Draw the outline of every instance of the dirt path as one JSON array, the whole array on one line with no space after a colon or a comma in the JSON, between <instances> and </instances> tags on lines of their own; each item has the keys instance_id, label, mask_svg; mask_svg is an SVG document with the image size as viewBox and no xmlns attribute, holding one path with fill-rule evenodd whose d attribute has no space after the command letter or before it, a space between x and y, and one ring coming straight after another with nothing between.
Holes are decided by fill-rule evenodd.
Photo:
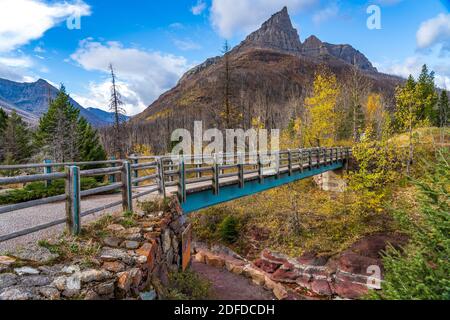
<instances>
[{"instance_id":1,"label":"dirt path","mask_svg":"<svg viewBox=\"0 0 450 320\"><path fill-rule=\"evenodd\" d=\"M254 284L248 278L231 273L224 269L220 269L197 262L192 262L192 270L208 280L212 283L212 294L214 299L223 300L274 300L275 298L271 292L266 290L263 288Z\"/></svg>"}]
</instances>

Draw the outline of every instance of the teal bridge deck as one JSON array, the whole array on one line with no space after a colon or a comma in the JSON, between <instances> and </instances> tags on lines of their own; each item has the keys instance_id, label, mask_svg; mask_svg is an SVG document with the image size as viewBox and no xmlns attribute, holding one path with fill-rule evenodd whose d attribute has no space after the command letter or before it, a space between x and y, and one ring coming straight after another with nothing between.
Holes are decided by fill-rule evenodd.
<instances>
[{"instance_id":1,"label":"teal bridge deck","mask_svg":"<svg viewBox=\"0 0 450 320\"><path fill-rule=\"evenodd\" d=\"M217 161L217 157L210 157L213 159L198 158L191 156L181 156L175 159L162 158L162 167L164 171L162 181L165 186L177 186L176 192L184 212L188 213L274 188L326 172L344 168L348 162L351 152L350 148L337 147L339 148L321 148L301 149L273 152L263 161L261 155L252 155L237 155L233 156L222 164ZM206 164L207 160L213 160Z\"/></svg>"}]
</instances>

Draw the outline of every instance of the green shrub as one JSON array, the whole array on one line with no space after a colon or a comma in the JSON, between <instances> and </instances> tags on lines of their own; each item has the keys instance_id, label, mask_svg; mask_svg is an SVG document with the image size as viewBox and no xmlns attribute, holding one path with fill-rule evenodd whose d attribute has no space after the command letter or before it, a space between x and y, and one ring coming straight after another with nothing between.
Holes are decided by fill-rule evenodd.
<instances>
[{"instance_id":1,"label":"green shrub","mask_svg":"<svg viewBox=\"0 0 450 320\"><path fill-rule=\"evenodd\" d=\"M169 275L169 286L165 298L169 300L204 300L210 298L210 291L211 285L209 281L200 277L199 275L189 270L183 272L174 272Z\"/></svg>"},{"instance_id":2,"label":"green shrub","mask_svg":"<svg viewBox=\"0 0 450 320\"><path fill-rule=\"evenodd\" d=\"M58 195L64 194L65 190L65 181L61 179L52 181L50 186L46 187L44 182L35 182L27 184L26 186L20 189L11 190L0 195L0 205L12 204L30 201ZM88 177L84 178L81 178L81 190L85 190L90 189L97 187L101 185L95 178Z\"/></svg>"},{"instance_id":3,"label":"green shrub","mask_svg":"<svg viewBox=\"0 0 450 320\"><path fill-rule=\"evenodd\" d=\"M234 216L230 215L228 215L221 223L219 226L218 231L220 236L222 240L229 244L234 243L238 239L239 233L239 221Z\"/></svg>"},{"instance_id":4,"label":"green shrub","mask_svg":"<svg viewBox=\"0 0 450 320\"><path fill-rule=\"evenodd\" d=\"M387 252L383 260L386 271L381 293L372 294L372 298L409 300L414 299L432 300L431 299L450 300L450 213L450 167L448 161L449 151L441 152L441 160L424 178L416 182L420 207L420 217L414 217L406 212L399 212L396 217L411 237L410 243L401 251L391 247Z\"/></svg>"}]
</instances>

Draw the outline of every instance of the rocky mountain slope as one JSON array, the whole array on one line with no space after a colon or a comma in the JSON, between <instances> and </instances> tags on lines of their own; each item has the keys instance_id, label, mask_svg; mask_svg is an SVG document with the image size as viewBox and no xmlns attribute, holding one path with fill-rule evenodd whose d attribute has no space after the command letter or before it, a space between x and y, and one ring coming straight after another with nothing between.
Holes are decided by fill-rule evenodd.
<instances>
[{"instance_id":1,"label":"rocky mountain slope","mask_svg":"<svg viewBox=\"0 0 450 320\"><path fill-rule=\"evenodd\" d=\"M39 118L33 114L30 113L19 109L16 107L0 99L0 108L4 110L7 114L11 114L12 112L16 112L22 119L24 121L29 125L31 126L35 126L39 123Z\"/></svg>"},{"instance_id":2,"label":"rocky mountain slope","mask_svg":"<svg viewBox=\"0 0 450 320\"><path fill-rule=\"evenodd\" d=\"M48 103L49 99L54 99L58 93L58 89L53 86L46 81L42 79L32 83L20 83L0 78L0 104L6 111L14 109L22 116L26 116L26 119L32 118L32 122L37 122L40 116L46 112L48 108ZM93 126L98 127L109 125L112 122L110 114L94 108L86 109L79 104L72 97L70 100L73 106L80 110L80 115L87 119Z\"/></svg>"},{"instance_id":3,"label":"rocky mountain slope","mask_svg":"<svg viewBox=\"0 0 450 320\"><path fill-rule=\"evenodd\" d=\"M315 72L324 65L337 75L340 84L346 79L353 69L357 68L365 79L371 83L371 90L380 92L387 96L392 96L396 85L403 79L378 72L364 55L349 45L335 45L324 42L313 36L309 38L303 43L299 39L297 31L292 25L287 8L275 14L256 31L248 36L244 41L229 52L228 57L230 68L230 103L243 114L242 127L250 127L252 117L259 117L268 128L284 128L292 116L302 114L303 102L313 82ZM223 57L213 57L186 73L174 88L165 93L142 113L131 119L135 125L145 126L147 130L153 130L150 134L155 133L152 145L158 145L158 141L163 140L166 145L172 131L177 128L192 129L194 120L204 120L205 126L214 127L221 123L220 113L223 108L225 73L225 62Z\"/></svg>"}]
</instances>

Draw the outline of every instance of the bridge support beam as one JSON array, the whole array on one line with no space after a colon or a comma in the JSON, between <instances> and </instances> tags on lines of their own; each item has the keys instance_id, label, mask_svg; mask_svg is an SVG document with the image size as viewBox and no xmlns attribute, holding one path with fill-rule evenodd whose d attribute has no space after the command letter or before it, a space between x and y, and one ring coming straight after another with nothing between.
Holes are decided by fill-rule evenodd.
<instances>
[{"instance_id":1,"label":"bridge support beam","mask_svg":"<svg viewBox=\"0 0 450 320\"><path fill-rule=\"evenodd\" d=\"M209 189L197 192L187 193L186 200L181 205L185 213L189 213L208 207L257 193L299 180L314 176L332 170L337 170L343 168L343 161L338 161L340 162L330 165L326 165L319 168L313 168L310 170L302 172L299 170L293 172L290 177L288 171L282 172L279 178L275 175L263 177L264 178L263 183L261 183L259 177L255 176L254 179L247 180L243 188L239 188L239 183L237 182L233 184L220 186L220 194L216 195Z\"/></svg>"}]
</instances>

